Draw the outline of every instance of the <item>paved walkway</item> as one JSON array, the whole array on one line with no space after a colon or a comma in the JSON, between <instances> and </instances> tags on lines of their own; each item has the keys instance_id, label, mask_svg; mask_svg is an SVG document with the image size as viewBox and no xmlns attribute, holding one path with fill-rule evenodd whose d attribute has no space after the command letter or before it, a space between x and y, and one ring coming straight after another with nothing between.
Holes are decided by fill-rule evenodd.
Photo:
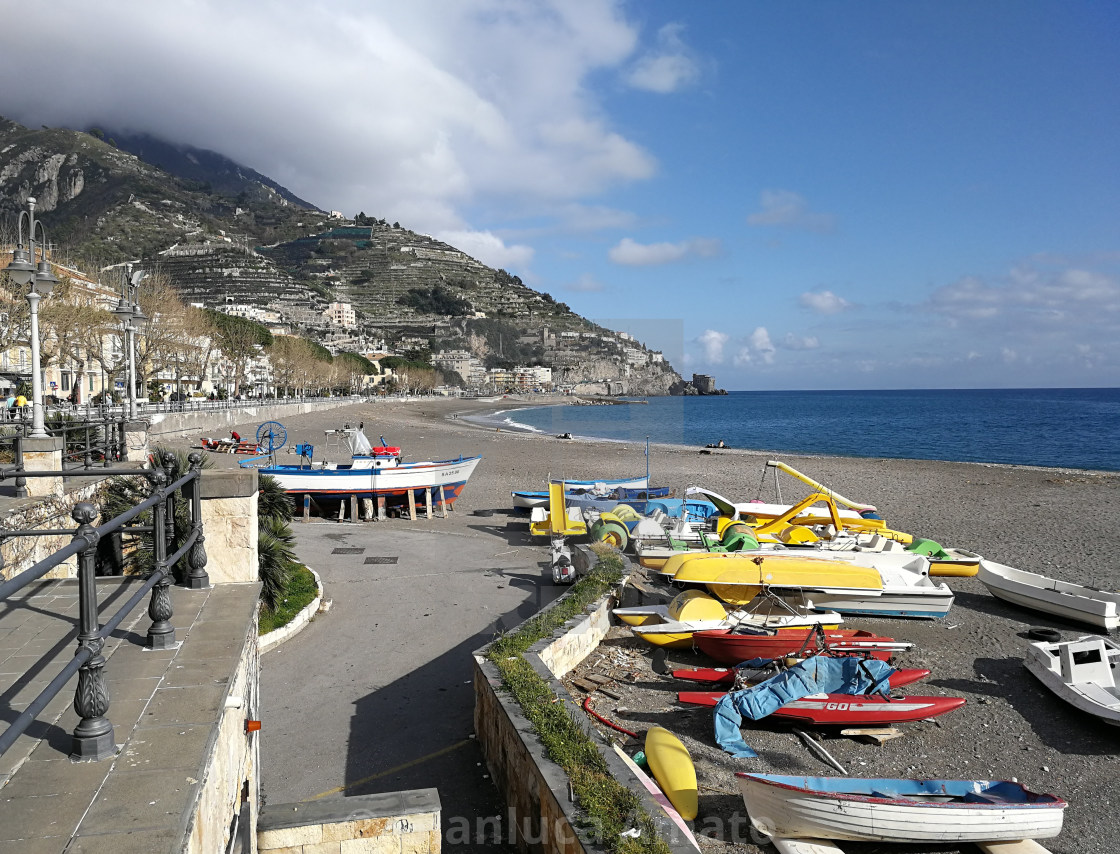
<instances>
[{"instance_id":1,"label":"paved walkway","mask_svg":"<svg viewBox=\"0 0 1120 854\"><path fill-rule=\"evenodd\" d=\"M439 788L445 831L456 816L466 817L473 828L476 818L502 814L505 806L490 780L473 732L472 652L503 629L514 627L564 590L552 584L543 548L527 543L524 520L451 514L459 518L354 524L329 522L295 523L299 557L321 574L332 609L316 618L301 634L263 657L261 687L263 793L269 803L430 787ZM445 841L445 850L467 850Z\"/></svg>"}]
</instances>

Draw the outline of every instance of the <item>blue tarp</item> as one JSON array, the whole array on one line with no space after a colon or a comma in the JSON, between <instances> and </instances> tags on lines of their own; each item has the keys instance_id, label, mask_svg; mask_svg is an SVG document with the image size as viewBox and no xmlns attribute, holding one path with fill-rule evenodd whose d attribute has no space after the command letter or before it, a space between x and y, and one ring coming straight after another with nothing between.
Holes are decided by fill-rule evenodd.
<instances>
[{"instance_id":1,"label":"blue tarp","mask_svg":"<svg viewBox=\"0 0 1120 854\"><path fill-rule=\"evenodd\" d=\"M720 747L737 758L751 758L757 755L742 739L740 728L744 717L756 720L763 718L785 705L812 694L822 693L863 694L877 684L877 693L889 694L888 676L895 670L885 662L877 660L863 660L853 657L831 657L818 655L794 665L783 672L753 687L727 693L715 707L715 736Z\"/></svg>"}]
</instances>

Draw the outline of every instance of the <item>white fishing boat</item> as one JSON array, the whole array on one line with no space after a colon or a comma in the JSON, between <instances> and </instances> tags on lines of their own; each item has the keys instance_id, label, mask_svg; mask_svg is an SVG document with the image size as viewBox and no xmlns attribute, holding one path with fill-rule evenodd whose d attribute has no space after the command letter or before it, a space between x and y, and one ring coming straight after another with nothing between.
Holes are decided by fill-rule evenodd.
<instances>
[{"instance_id":1,"label":"white fishing boat","mask_svg":"<svg viewBox=\"0 0 1120 854\"><path fill-rule=\"evenodd\" d=\"M996 842L1051 838L1060 834L1066 802L1055 795L1034 793L1015 782L971 780L923 780L793 776L737 772L736 777L754 828L772 837L910 843Z\"/></svg>"},{"instance_id":2,"label":"white fishing boat","mask_svg":"<svg viewBox=\"0 0 1120 854\"><path fill-rule=\"evenodd\" d=\"M993 596L1030 609L1109 630L1120 627L1120 593L1105 591L1092 587L1060 580L981 559L978 576Z\"/></svg>"},{"instance_id":3,"label":"white fishing boat","mask_svg":"<svg viewBox=\"0 0 1120 854\"><path fill-rule=\"evenodd\" d=\"M404 500L412 492L420 503L426 504L428 489L433 491L433 502L455 503L482 456L435 461L404 462L399 447L372 446L362 431L358 429L351 438L352 460L348 463L314 462L306 455L301 455L302 463L294 465L275 465L273 457L263 456L243 461L240 467L253 468L276 479L284 490L291 494L307 494L313 496L331 496L386 497L390 502Z\"/></svg>"},{"instance_id":4,"label":"white fishing boat","mask_svg":"<svg viewBox=\"0 0 1120 854\"><path fill-rule=\"evenodd\" d=\"M1066 702L1113 725L1120 726L1120 687L1117 682L1117 670L1120 666L1120 646L1110 638L1099 636L1084 636L1076 640L1061 642L1033 642L1023 663L1045 686Z\"/></svg>"}]
</instances>

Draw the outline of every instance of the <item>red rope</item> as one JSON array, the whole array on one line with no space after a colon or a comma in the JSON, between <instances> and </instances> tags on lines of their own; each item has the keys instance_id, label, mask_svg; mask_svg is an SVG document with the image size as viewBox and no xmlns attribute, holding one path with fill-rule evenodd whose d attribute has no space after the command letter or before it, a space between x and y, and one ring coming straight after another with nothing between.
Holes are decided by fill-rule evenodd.
<instances>
[{"instance_id":1,"label":"red rope","mask_svg":"<svg viewBox=\"0 0 1120 854\"><path fill-rule=\"evenodd\" d=\"M638 738L637 734L618 725L597 713L590 707L591 697L589 696L584 699L583 706L584 710L602 723L615 730L623 733L633 738Z\"/></svg>"}]
</instances>

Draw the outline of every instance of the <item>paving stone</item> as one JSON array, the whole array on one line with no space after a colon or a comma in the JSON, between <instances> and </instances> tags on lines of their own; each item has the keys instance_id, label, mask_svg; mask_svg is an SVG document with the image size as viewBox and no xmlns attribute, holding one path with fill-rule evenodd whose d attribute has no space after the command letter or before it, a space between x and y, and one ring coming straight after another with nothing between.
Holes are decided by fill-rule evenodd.
<instances>
[{"instance_id":1,"label":"paving stone","mask_svg":"<svg viewBox=\"0 0 1120 854\"><path fill-rule=\"evenodd\" d=\"M1 796L15 799L40 795L56 795L95 790L111 769L111 762L73 762L69 758L37 759L33 756L21 767L19 773L0 792Z\"/></svg>"},{"instance_id":2,"label":"paving stone","mask_svg":"<svg viewBox=\"0 0 1120 854\"><path fill-rule=\"evenodd\" d=\"M160 686L162 680L161 676L134 678L130 669L120 668L116 672L127 673L126 678L116 678L109 676L107 680L111 702L134 700L149 700Z\"/></svg>"},{"instance_id":3,"label":"paving stone","mask_svg":"<svg viewBox=\"0 0 1120 854\"><path fill-rule=\"evenodd\" d=\"M182 841L177 838L178 833L176 829L163 829L161 830L145 830L126 833L96 834L79 834L65 850L65 854L178 854L181 848Z\"/></svg>"},{"instance_id":4,"label":"paving stone","mask_svg":"<svg viewBox=\"0 0 1120 854\"><path fill-rule=\"evenodd\" d=\"M60 854L70 838L69 834L62 836L32 838L15 841L0 841L0 854Z\"/></svg>"},{"instance_id":5,"label":"paving stone","mask_svg":"<svg viewBox=\"0 0 1120 854\"><path fill-rule=\"evenodd\" d=\"M46 836L68 836L73 832L89 803L89 796L59 795L12 798L4 798L4 790L0 790L0 814L4 818L0 823L0 839L7 841Z\"/></svg>"},{"instance_id":6,"label":"paving stone","mask_svg":"<svg viewBox=\"0 0 1120 854\"><path fill-rule=\"evenodd\" d=\"M175 723L194 724L211 724L215 722L222 707L228 690L225 684L167 688L162 688L154 693L147 712L163 725Z\"/></svg>"},{"instance_id":7,"label":"paving stone","mask_svg":"<svg viewBox=\"0 0 1120 854\"><path fill-rule=\"evenodd\" d=\"M161 687L178 687L195 685L228 684L231 677L230 668L226 666L216 666L212 659L203 659L186 663L174 662L166 672Z\"/></svg>"},{"instance_id":8,"label":"paving stone","mask_svg":"<svg viewBox=\"0 0 1120 854\"><path fill-rule=\"evenodd\" d=\"M150 829L164 830L178 826L200 783L183 770L161 769L127 774L112 774L104 783L80 824L81 834L93 834Z\"/></svg>"},{"instance_id":9,"label":"paving stone","mask_svg":"<svg viewBox=\"0 0 1120 854\"><path fill-rule=\"evenodd\" d=\"M211 726L163 726L141 725L133 733L118 759L116 771L127 772L151 770L155 768L181 768L196 769L200 767L203 752L211 732Z\"/></svg>"}]
</instances>

